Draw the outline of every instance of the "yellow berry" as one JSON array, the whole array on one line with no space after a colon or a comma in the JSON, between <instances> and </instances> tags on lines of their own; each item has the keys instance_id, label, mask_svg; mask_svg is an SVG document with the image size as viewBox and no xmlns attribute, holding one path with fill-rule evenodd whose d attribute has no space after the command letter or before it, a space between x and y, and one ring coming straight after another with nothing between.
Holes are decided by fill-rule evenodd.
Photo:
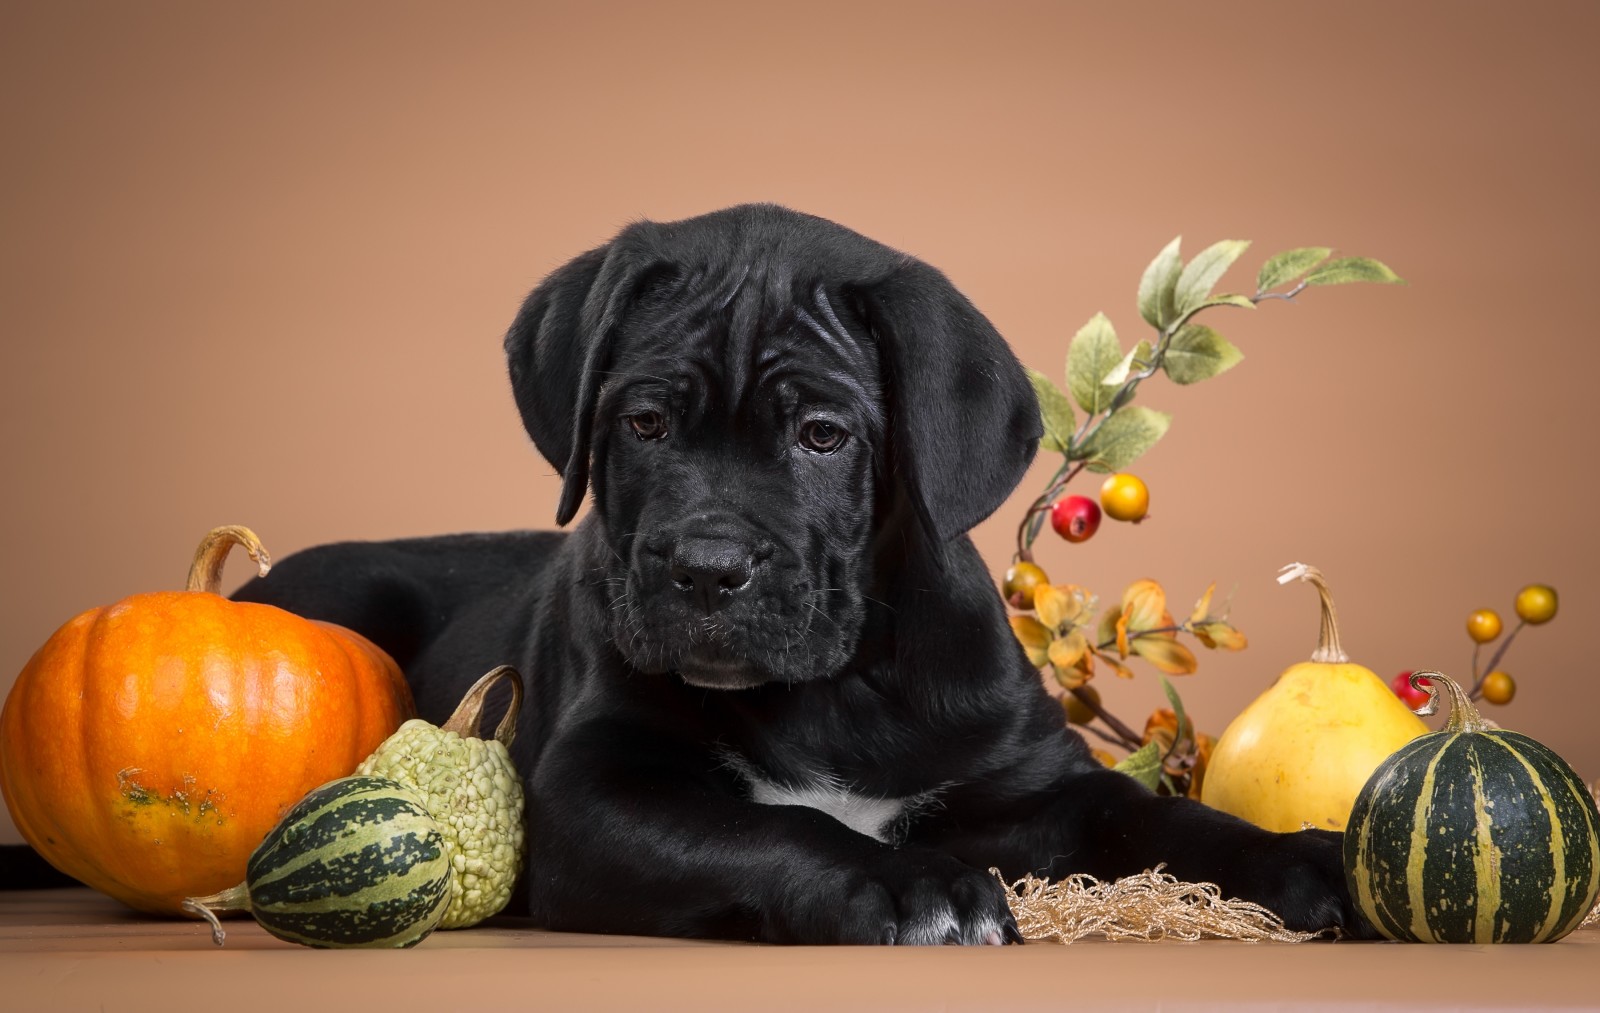
<instances>
[{"instance_id":1,"label":"yellow berry","mask_svg":"<svg viewBox=\"0 0 1600 1013\"><path fill-rule=\"evenodd\" d=\"M1500 634L1502 627L1502 621L1498 614L1490 609L1478 609L1469 614L1466 625L1470 637L1477 643L1485 643L1493 640Z\"/></svg>"},{"instance_id":2,"label":"yellow berry","mask_svg":"<svg viewBox=\"0 0 1600 1013\"><path fill-rule=\"evenodd\" d=\"M1086 725L1093 721L1096 715L1089 705L1078 697L1077 692L1085 693L1097 706L1100 701L1099 693L1091 684L1080 687L1078 691L1068 693L1063 699L1063 703L1067 718L1070 723L1080 725Z\"/></svg>"},{"instance_id":3,"label":"yellow berry","mask_svg":"<svg viewBox=\"0 0 1600 1013\"><path fill-rule=\"evenodd\" d=\"M1558 601L1556 590L1547 585L1533 584L1521 589L1515 598L1515 610L1519 618L1530 624L1541 624L1550 620L1557 613Z\"/></svg>"},{"instance_id":4,"label":"yellow berry","mask_svg":"<svg viewBox=\"0 0 1600 1013\"><path fill-rule=\"evenodd\" d=\"M1516 690L1516 683L1510 674L1500 670L1496 670L1489 673L1484 679L1481 689L1483 699L1490 703L1498 705L1508 704L1514 697Z\"/></svg>"},{"instance_id":5,"label":"yellow berry","mask_svg":"<svg viewBox=\"0 0 1600 1013\"><path fill-rule=\"evenodd\" d=\"M1109 477L1102 486L1100 496L1101 506L1105 514L1116 520L1138 522L1147 515L1149 504L1149 492L1144 482L1133 474L1119 473Z\"/></svg>"}]
</instances>

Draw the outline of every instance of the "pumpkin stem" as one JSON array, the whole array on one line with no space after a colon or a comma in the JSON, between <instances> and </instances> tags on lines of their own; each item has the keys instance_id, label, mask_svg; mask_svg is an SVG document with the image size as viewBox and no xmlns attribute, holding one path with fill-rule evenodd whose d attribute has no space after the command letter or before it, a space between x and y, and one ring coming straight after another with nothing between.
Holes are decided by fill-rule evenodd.
<instances>
[{"instance_id":1,"label":"pumpkin stem","mask_svg":"<svg viewBox=\"0 0 1600 1013\"><path fill-rule=\"evenodd\" d=\"M509 749L515 737L516 724L523 693L522 677L512 666L502 665L485 674L469 689L456 709L441 729L454 732L464 737L478 737L485 697L494 684L509 678L512 694L511 701L494 734L494 738Z\"/></svg>"},{"instance_id":2,"label":"pumpkin stem","mask_svg":"<svg viewBox=\"0 0 1600 1013\"><path fill-rule=\"evenodd\" d=\"M249 528L236 525L226 525L213 529L205 535L196 551L188 576L186 590L192 592L199 591L220 594L221 573L227 556L234 545L240 545L257 564L259 576L266 576L270 569L271 560L259 539Z\"/></svg>"},{"instance_id":3,"label":"pumpkin stem","mask_svg":"<svg viewBox=\"0 0 1600 1013\"><path fill-rule=\"evenodd\" d=\"M190 913L204 918L210 922L214 944L220 947L224 945L225 933L214 909L225 911L250 910L250 900L246 884L242 883L234 887L211 895L194 898L186 898L181 904L182 909Z\"/></svg>"},{"instance_id":4,"label":"pumpkin stem","mask_svg":"<svg viewBox=\"0 0 1600 1013\"><path fill-rule=\"evenodd\" d=\"M1414 713L1428 717L1436 713L1438 701L1437 685L1444 685L1450 697L1450 711L1444 731L1451 733L1472 733L1493 730L1494 726L1481 716L1471 702L1469 697L1453 679L1436 671L1415 671L1410 677L1412 687L1428 693L1428 701ZM1427 685L1421 680L1429 680Z\"/></svg>"},{"instance_id":5,"label":"pumpkin stem","mask_svg":"<svg viewBox=\"0 0 1600 1013\"><path fill-rule=\"evenodd\" d=\"M1336 612L1331 593L1322 573L1318 568L1306 564L1292 563L1282 568L1277 579L1281 585L1296 580L1312 583L1319 593L1321 604L1321 624L1318 646L1311 656L1312 662L1341 664L1349 662L1350 658L1343 649L1340 640Z\"/></svg>"}]
</instances>

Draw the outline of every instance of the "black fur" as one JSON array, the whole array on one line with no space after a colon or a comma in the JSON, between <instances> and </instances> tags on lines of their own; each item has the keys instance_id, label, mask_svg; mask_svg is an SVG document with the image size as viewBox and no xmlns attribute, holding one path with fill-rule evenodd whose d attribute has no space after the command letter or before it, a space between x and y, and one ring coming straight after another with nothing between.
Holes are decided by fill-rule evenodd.
<instances>
[{"instance_id":1,"label":"black fur","mask_svg":"<svg viewBox=\"0 0 1600 1013\"><path fill-rule=\"evenodd\" d=\"M995 942L1016 937L1000 886L986 873L1121 876L1165 862L1170 872L1267 905L1297 928L1362 927L1344 890L1337 834L1271 834L1187 800L1159 798L1092 760L1016 644L989 572L964 532L998 507L1023 474L1041 436L1037 407L1021 367L989 322L933 268L824 220L761 204L669 224L639 223L552 274L528 299L506 338L513 392L534 444L563 474L562 524L592 490L593 510L571 534L508 533L324 546L290 558L237 594L359 629L395 655L411 678L422 716L441 721L473 679L504 662L524 672L531 691L515 754L529 786L527 913L554 929L808 942ZM869 836L815 807L783 803L782 788L819 784L906 803Z\"/></svg>"}]
</instances>

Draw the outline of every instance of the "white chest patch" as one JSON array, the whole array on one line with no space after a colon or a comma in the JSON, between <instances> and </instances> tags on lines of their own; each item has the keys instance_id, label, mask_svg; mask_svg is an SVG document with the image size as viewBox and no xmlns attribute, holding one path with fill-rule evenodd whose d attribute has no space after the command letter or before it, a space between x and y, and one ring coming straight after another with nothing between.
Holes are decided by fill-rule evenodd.
<instances>
[{"instance_id":1,"label":"white chest patch","mask_svg":"<svg viewBox=\"0 0 1600 1013\"><path fill-rule=\"evenodd\" d=\"M853 830L882 842L891 843L896 824L906 815L925 804L927 797L921 795L910 798L879 798L853 792L836 777L826 774L815 774L805 782L791 785L774 782L742 757L729 757L729 763L745 783L753 802L768 805L800 805L826 813Z\"/></svg>"}]
</instances>

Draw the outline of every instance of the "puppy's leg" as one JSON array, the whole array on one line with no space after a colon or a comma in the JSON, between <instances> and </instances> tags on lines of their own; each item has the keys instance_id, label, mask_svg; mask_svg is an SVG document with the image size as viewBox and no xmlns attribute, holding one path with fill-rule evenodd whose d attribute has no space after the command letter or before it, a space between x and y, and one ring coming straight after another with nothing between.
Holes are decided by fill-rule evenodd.
<instances>
[{"instance_id":1,"label":"puppy's leg","mask_svg":"<svg viewBox=\"0 0 1600 1013\"><path fill-rule=\"evenodd\" d=\"M1224 895L1258 903L1279 915L1291 930L1314 931L1337 926L1358 937L1373 937L1376 933L1355 908L1344 881L1341 834L1319 830L1273 833L1187 798L1159 797L1122 773L1096 767L1071 774L1039 803L1016 807L1032 814L1020 821L1001 821L945 833L935 842L959 857L995 864L1009 880L1030 873L1054 879L1084 872L1106 881L1162 865L1179 880L1216 883Z\"/></svg>"},{"instance_id":2,"label":"puppy's leg","mask_svg":"<svg viewBox=\"0 0 1600 1013\"><path fill-rule=\"evenodd\" d=\"M744 798L737 780L711 756L665 732L611 721L591 721L554 741L535 773L529 802L530 852L527 875L532 915L551 928L580 931L760 940L769 942L883 944L1000 943L1020 940L1000 884L983 872L931 848L893 848L850 829L827 814L803 806L759 804Z\"/></svg>"}]
</instances>

